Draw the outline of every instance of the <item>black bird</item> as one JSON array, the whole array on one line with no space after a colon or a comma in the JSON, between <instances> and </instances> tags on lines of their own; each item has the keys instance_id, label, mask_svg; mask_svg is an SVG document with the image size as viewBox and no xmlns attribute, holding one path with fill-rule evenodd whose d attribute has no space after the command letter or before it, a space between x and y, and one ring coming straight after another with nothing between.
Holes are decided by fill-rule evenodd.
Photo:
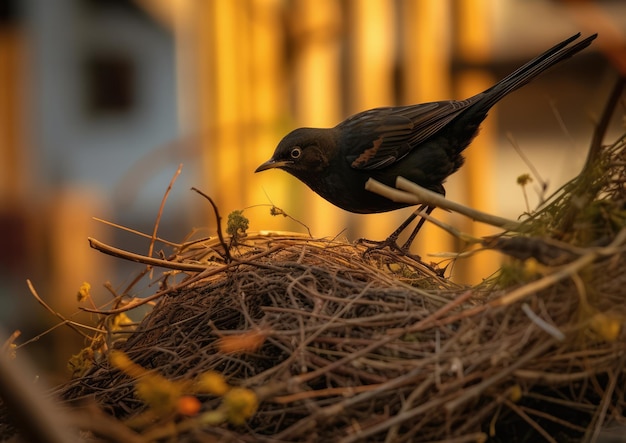
<instances>
[{"instance_id":1,"label":"black bird","mask_svg":"<svg viewBox=\"0 0 626 443\"><path fill-rule=\"evenodd\" d=\"M276 168L282 169L296 177L329 202L345 210L356 213L378 213L410 206L404 203L399 203L365 190L365 182L371 177L389 186L395 186L396 178L401 176L430 190L445 195L443 183L447 177L459 169L465 161L462 153L476 135L490 108L508 94L524 85L549 68L586 48L597 36L597 33L569 46L580 37L579 33L556 45L524 65L488 89L465 100L449 100L405 106L376 108L353 115L333 128L300 128L293 131L281 140L270 159L258 167L255 172ZM417 210L382 244L395 246L397 237L417 215ZM423 218L401 249L407 250L424 220ZM428 213L435 208L425 207Z\"/></svg>"}]
</instances>

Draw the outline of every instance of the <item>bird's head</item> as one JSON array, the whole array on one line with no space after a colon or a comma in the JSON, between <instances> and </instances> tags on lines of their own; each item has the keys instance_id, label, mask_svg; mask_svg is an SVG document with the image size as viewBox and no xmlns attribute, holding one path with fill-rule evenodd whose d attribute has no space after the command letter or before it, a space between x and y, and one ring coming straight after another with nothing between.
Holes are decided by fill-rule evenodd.
<instances>
[{"instance_id":1,"label":"bird's head","mask_svg":"<svg viewBox=\"0 0 626 443\"><path fill-rule=\"evenodd\" d=\"M277 146L271 158L257 168L255 173L274 168L283 169L301 180L318 174L328 166L331 158L335 155L336 145L333 129L301 128L293 131L284 137Z\"/></svg>"}]
</instances>

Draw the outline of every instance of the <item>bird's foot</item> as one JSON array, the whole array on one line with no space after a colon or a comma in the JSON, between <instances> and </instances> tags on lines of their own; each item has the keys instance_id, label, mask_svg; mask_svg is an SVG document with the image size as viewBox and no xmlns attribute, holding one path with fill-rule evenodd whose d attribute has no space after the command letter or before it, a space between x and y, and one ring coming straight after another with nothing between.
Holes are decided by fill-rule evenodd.
<instances>
[{"instance_id":1,"label":"bird's foot","mask_svg":"<svg viewBox=\"0 0 626 443\"><path fill-rule=\"evenodd\" d=\"M361 244L367 246L367 248L364 255L366 255L373 251L388 248L399 251L400 247L397 243L397 239L390 236L386 239L381 241L371 240L365 238L361 238L356 241L357 244Z\"/></svg>"},{"instance_id":2,"label":"bird's foot","mask_svg":"<svg viewBox=\"0 0 626 443\"><path fill-rule=\"evenodd\" d=\"M409 250L410 244L405 244L400 247L397 243L397 237L393 236L389 236L387 239L380 241L371 240L363 238L357 240L356 244L362 244L368 247L364 252L362 256L366 257L375 251L379 251L383 249L388 248L392 251L397 253L401 255L409 257L418 261L421 261L421 257L418 255L410 253Z\"/></svg>"}]
</instances>

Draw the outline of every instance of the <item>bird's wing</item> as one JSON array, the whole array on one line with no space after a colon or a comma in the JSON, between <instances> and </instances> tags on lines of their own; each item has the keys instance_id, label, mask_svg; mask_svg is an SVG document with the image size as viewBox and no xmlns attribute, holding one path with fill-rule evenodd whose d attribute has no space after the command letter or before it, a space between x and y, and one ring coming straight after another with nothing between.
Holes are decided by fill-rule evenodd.
<instances>
[{"instance_id":1,"label":"bird's wing","mask_svg":"<svg viewBox=\"0 0 626 443\"><path fill-rule=\"evenodd\" d=\"M400 107L377 108L354 115L338 125L346 147L346 158L353 168L368 170L383 168L400 160L423 142L443 128L463 110L473 103L478 98L475 96L469 99L461 101L441 101Z\"/></svg>"}]
</instances>

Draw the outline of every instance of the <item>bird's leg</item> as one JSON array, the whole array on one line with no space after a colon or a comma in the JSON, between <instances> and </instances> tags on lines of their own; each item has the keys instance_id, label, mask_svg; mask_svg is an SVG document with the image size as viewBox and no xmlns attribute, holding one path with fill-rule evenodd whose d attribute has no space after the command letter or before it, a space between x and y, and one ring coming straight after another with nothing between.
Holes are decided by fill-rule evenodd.
<instances>
[{"instance_id":1,"label":"bird's leg","mask_svg":"<svg viewBox=\"0 0 626 443\"><path fill-rule=\"evenodd\" d=\"M401 233L406 229L425 207L423 204L418 209L413 212L393 233L389 235L387 239L381 242L384 246L394 246L399 249L404 249L404 247L398 248L396 242ZM418 223L418 228L423 223L423 219Z\"/></svg>"},{"instance_id":2,"label":"bird's leg","mask_svg":"<svg viewBox=\"0 0 626 443\"><path fill-rule=\"evenodd\" d=\"M403 253L406 253L415 236L423 224L425 220L421 219L416 227L413 231L409 240L401 247L397 245L397 240L400 235L413 221L419 214L421 212L426 209L428 214L433 210L429 207L425 205L421 205L418 209L413 212L398 228L383 241L371 241L362 239L358 242L374 244L366 249L366 254L374 250L389 247Z\"/></svg>"},{"instance_id":3,"label":"bird's leg","mask_svg":"<svg viewBox=\"0 0 626 443\"><path fill-rule=\"evenodd\" d=\"M401 247L401 250L407 252L409 249L416 236L427 219L422 217L419 221L417 225L414 229L409 237L406 241ZM430 215L430 213L436 208L433 206L429 206L421 205L416 212L415 211L412 215L416 216L424 210L426 215Z\"/></svg>"}]
</instances>

